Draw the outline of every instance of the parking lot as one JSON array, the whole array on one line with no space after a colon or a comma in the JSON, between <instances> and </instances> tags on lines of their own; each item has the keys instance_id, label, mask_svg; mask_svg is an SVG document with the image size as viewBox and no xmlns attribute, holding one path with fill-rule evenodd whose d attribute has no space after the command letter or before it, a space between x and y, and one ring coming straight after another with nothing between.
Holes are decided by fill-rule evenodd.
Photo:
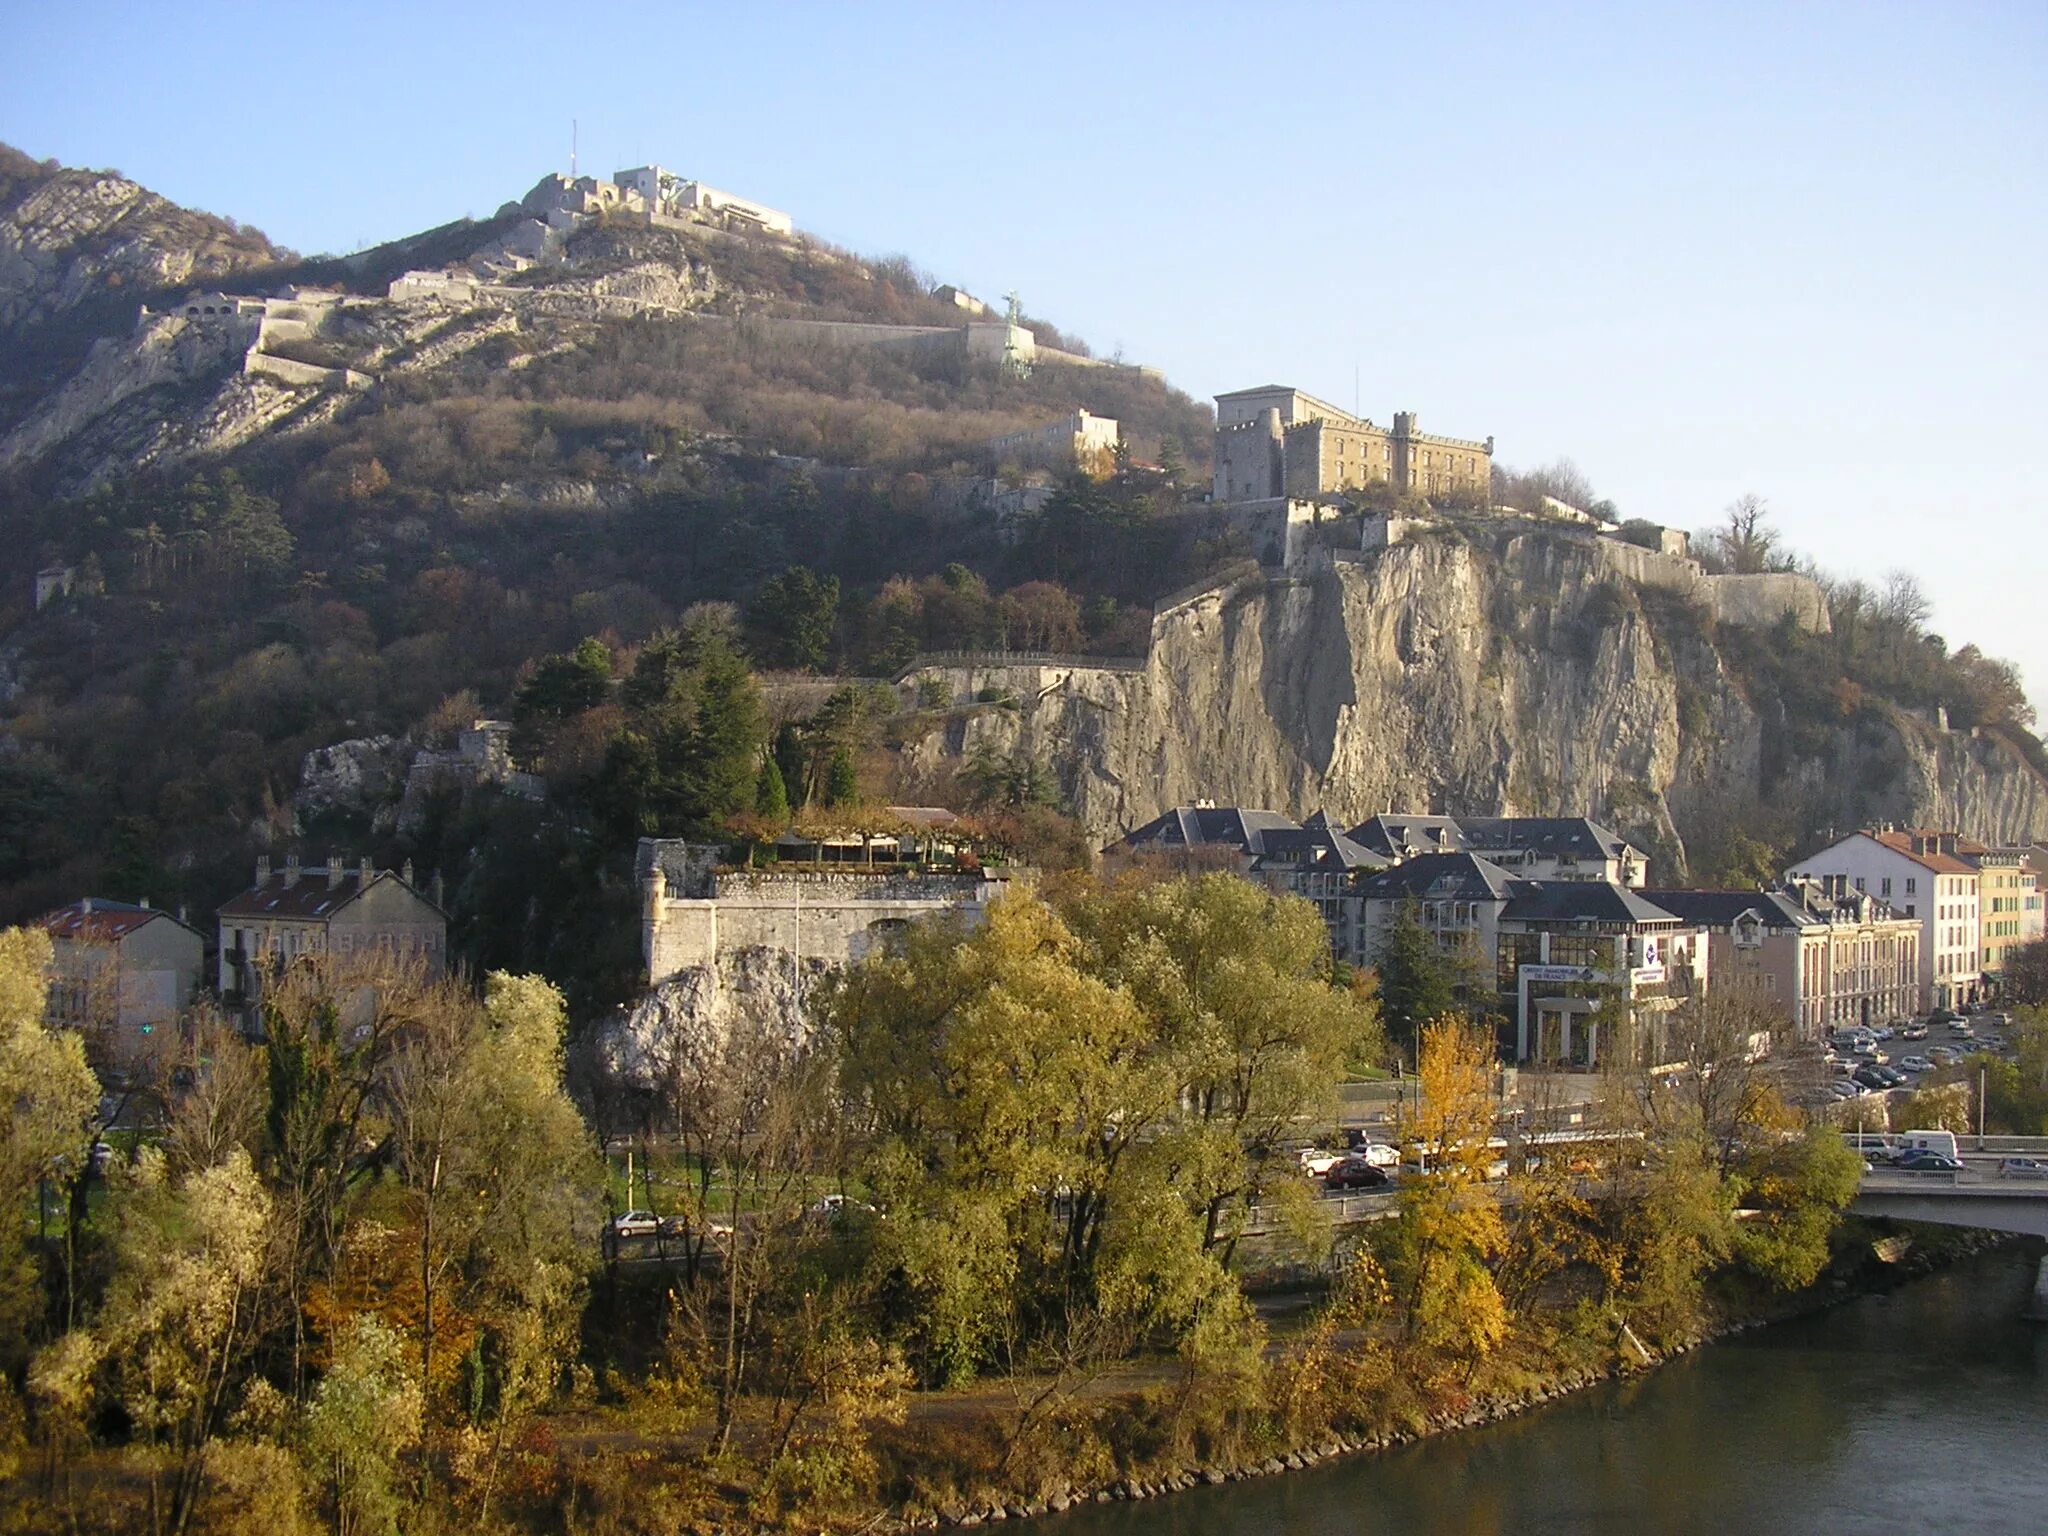
<instances>
[{"instance_id":1,"label":"parking lot","mask_svg":"<svg viewBox=\"0 0 2048 1536\"><path fill-rule=\"evenodd\" d=\"M2011 1057L2016 1049L2008 1015L1992 1011L1955 1021L1920 1021L1901 1027L1878 1026L1868 1031L1841 1031L1830 1039L1823 1056L1830 1078L1809 1101L1853 1103L1859 1096L1917 1089L1936 1084L1968 1079L1967 1060L1983 1053Z\"/></svg>"}]
</instances>

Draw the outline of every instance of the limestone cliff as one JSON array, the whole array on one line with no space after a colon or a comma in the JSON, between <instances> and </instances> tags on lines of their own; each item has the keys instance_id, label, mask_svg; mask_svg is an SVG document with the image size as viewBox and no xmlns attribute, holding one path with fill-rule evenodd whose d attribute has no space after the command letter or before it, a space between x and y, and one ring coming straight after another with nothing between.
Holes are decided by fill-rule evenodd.
<instances>
[{"instance_id":1,"label":"limestone cliff","mask_svg":"<svg viewBox=\"0 0 2048 1536\"><path fill-rule=\"evenodd\" d=\"M804 962L801 977L790 955L761 946L746 946L722 955L716 965L690 967L653 988L632 1005L607 1018L592 1040L594 1061L607 1080L646 1092L683 1085L734 1087L746 1078L748 1054L758 1048L777 1058L807 1038L802 995L816 987L828 971L821 961Z\"/></svg>"},{"instance_id":2,"label":"limestone cliff","mask_svg":"<svg viewBox=\"0 0 2048 1536\"><path fill-rule=\"evenodd\" d=\"M1321 806L1348 823L1389 807L1467 814L1598 814L1642 842L1672 878L1687 873L1688 845L1758 828L1790 842L1871 819L1939 822L1999 840L2048 834L2048 785L2002 740L1944 731L1877 704L1822 722L1794 718L1730 657L1726 632L1687 598L1627 580L1592 539L1503 530L1496 539L1431 538L1330 562L1301 577L1247 576L1159 611L1142 667L1000 664L935 670L962 702L993 689L1014 702L956 709L942 727L906 745L906 771L915 780L973 752L1030 753L1052 767L1073 810L1103 843L1171 806L1203 798L1304 814Z\"/></svg>"}]
</instances>

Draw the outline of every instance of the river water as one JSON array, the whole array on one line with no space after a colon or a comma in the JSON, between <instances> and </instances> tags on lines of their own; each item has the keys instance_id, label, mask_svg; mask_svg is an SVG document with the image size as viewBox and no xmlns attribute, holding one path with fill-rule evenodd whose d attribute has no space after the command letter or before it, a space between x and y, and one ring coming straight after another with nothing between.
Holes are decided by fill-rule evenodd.
<instances>
[{"instance_id":1,"label":"river water","mask_svg":"<svg viewBox=\"0 0 2048 1536\"><path fill-rule=\"evenodd\" d=\"M2048 1531L2048 1326L2019 1321L2036 1276L2035 1248L1989 1253L1899 1289L1707 1347L1642 1377L1590 1390L1505 1423L1295 1473L1080 1511L1045 1522L1051 1536L1229 1536L1282 1531L1327 1536L1385 1532L1390 1536L1640 1536L1696 1532L1730 1536L1840 1536L1864 1532L1930 1536L2041 1536Z\"/></svg>"}]
</instances>

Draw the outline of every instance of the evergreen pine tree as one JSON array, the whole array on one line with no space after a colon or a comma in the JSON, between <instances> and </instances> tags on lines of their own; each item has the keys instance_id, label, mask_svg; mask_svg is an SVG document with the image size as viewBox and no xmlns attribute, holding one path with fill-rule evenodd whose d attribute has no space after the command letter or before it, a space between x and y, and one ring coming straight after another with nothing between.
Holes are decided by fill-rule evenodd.
<instances>
[{"instance_id":1,"label":"evergreen pine tree","mask_svg":"<svg viewBox=\"0 0 2048 1536\"><path fill-rule=\"evenodd\" d=\"M858 778L852 754L847 748L841 747L834 750L829 763L825 798L828 806L849 806L857 803L860 797Z\"/></svg>"},{"instance_id":2,"label":"evergreen pine tree","mask_svg":"<svg viewBox=\"0 0 2048 1536\"><path fill-rule=\"evenodd\" d=\"M785 784L775 756L772 752L764 757L757 780L755 808L758 815L772 822L786 822L790 816L790 806Z\"/></svg>"}]
</instances>

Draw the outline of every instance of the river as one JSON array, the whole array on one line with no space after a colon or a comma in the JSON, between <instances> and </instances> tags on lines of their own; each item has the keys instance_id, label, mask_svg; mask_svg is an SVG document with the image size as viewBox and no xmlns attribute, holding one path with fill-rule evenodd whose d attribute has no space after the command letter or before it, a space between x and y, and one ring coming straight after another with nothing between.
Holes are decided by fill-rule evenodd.
<instances>
[{"instance_id":1,"label":"river","mask_svg":"<svg viewBox=\"0 0 2048 1536\"><path fill-rule=\"evenodd\" d=\"M1050 1536L1235 1536L1281 1531L1316 1536L1506 1536L1637 1536L1697 1532L1728 1536L1842 1536L1866 1532L1929 1536L2048 1533L2048 1326L2019 1321L2036 1273L2035 1247L1989 1253L1886 1293L1713 1345L1636 1379L1605 1385L1500 1424L1304 1471L1072 1513L1045 1522Z\"/></svg>"}]
</instances>

